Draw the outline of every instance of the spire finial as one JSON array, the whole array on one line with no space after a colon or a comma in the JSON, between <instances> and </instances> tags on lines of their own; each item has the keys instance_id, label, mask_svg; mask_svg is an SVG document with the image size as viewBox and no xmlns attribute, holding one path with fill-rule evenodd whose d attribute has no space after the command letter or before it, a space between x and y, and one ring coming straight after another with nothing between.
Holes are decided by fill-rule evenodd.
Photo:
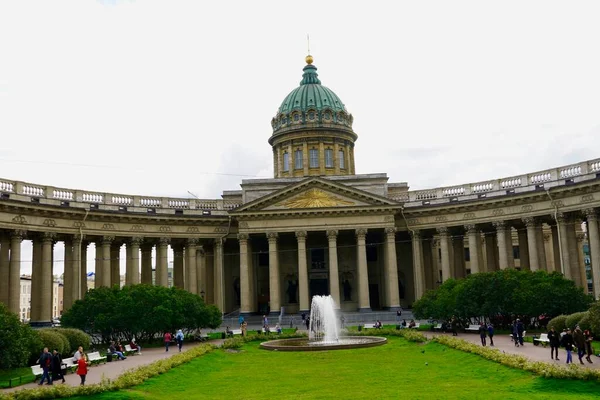
<instances>
[{"instance_id":1,"label":"spire finial","mask_svg":"<svg viewBox=\"0 0 600 400\"><path fill-rule=\"evenodd\" d=\"M305 59L306 63L310 65L313 61L313 57L310 54L310 38L308 33L307 36L307 46L308 54Z\"/></svg>"}]
</instances>

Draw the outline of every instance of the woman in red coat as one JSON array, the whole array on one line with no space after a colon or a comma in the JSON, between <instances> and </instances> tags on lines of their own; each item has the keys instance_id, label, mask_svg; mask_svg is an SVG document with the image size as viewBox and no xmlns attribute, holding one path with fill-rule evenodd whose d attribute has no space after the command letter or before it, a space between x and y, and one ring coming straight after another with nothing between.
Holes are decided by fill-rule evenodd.
<instances>
[{"instance_id":1,"label":"woman in red coat","mask_svg":"<svg viewBox=\"0 0 600 400\"><path fill-rule=\"evenodd\" d=\"M82 354L80 359L78 360L78 364L76 373L80 376L81 381L81 385L85 384L86 377L88 370L87 356L84 354Z\"/></svg>"}]
</instances>

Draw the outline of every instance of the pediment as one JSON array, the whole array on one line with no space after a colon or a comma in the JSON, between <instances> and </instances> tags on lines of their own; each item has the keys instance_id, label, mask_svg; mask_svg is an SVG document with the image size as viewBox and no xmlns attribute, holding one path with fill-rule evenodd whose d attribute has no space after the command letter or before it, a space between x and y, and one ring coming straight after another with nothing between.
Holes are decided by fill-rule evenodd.
<instances>
[{"instance_id":1,"label":"pediment","mask_svg":"<svg viewBox=\"0 0 600 400\"><path fill-rule=\"evenodd\" d=\"M235 213L258 211L303 210L312 210L338 208L380 206L392 206L400 204L384 197L379 196L345 185L320 178L309 178L301 182L289 186L246 204L233 211Z\"/></svg>"}]
</instances>

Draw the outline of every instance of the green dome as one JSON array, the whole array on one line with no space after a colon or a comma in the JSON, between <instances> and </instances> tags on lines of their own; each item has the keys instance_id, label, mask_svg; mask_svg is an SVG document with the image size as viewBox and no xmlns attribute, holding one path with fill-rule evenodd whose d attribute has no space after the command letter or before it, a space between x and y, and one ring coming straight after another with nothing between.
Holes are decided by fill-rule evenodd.
<instances>
[{"instance_id":1,"label":"green dome","mask_svg":"<svg viewBox=\"0 0 600 400\"><path fill-rule=\"evenodd\" d=\"M304 74L299 86L288 94L280 105L278 112L286 114L297 109L301 111L330 109L335 112L338 111L345 111L345 106L336 94L328 88L322 85L318 78L317 69L314 65L308 64L303 68Z\"/></svg>"}]
</instances>

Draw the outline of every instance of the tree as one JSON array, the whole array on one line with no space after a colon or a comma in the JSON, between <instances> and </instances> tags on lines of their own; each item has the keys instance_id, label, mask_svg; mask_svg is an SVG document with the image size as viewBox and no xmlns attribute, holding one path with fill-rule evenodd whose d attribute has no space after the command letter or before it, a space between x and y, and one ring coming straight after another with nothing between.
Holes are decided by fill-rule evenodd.
<instances>
[{"instance_id":1,"label":"tree","mask_svg":"<svg viewBox=\"0 0 600 400\"><path fill-rule=\"evenodd\" d=\"M10 312L4 304L0 303L0 355L0 369L8 369L27 366L32 352L41 352L41 344L35 332L27 325L20 322L17 315Z\"/></svg>"},{"instance_id":2,"label":"tree","mask_svg":"<svg viewBox=\"0 0 600 400\"><path fill-rule=\"evenodd\" d=\"M221 312L214 305L206 305L200 297L181 289L147 285L131 285L121 289L117 287L109 288L103 287L89 291L83 300L76 301L72 307L61 317L61 325L79 328L92 335L100 336L102 342L107 342L114 339L125 339L129 340L135 337L139 340L146 341L151 340L165 331L173 331L180 329L189 332L204 327L217 328L221 323Z\"/></svg>"}]
</instances>

